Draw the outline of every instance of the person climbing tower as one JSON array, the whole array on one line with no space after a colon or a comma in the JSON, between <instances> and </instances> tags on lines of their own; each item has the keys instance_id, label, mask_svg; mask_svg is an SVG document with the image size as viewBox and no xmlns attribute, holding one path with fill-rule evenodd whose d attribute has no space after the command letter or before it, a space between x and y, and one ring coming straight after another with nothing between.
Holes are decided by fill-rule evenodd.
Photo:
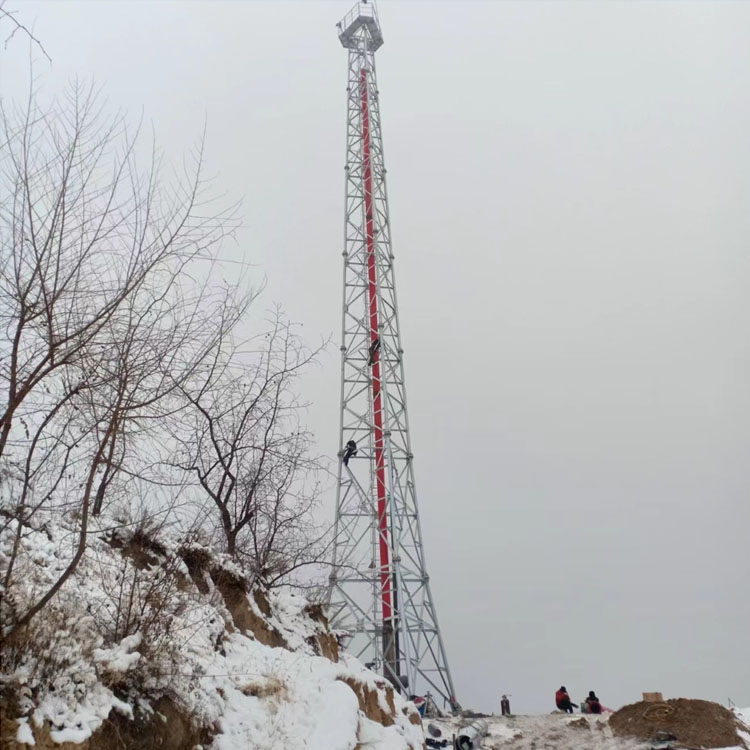
<instances>
[{"instance_id":1,"label":"person climbing tower","mask_svg":"<svg viewBox=\"0 0 750 750\"><path fill-rule=\"evenodd\" d=\"M381 346L379 337L376 337L372 342L370 346L368 351L369 355L368 360L368 364L371 368L374 365L377 352L379 352Z\"/></svg>"},{"instance_id":2,"label":"person climbing tower","mask_svg":"<svg viewBox=\"0 0 750 750\"><path fill-rule=\"evenodd\" d=\"M562 686L556 693L555 696L556 705L558 709L568 713L573 713L573 708L578 707L577 704L573 704L565 687L566 686Z\"/></svg>"},{"instance_id":3,"label":"person climbing tower","mask_svg":"<svg viewBox=\"0 0 750 750\"><path fill-rule=\"evenodd\" d=\"M346 445L346 449L343 458L343 463L348 466L349 459L357 454L357 446L355 440L349 440Z\"/></svg>"}]
</instances>

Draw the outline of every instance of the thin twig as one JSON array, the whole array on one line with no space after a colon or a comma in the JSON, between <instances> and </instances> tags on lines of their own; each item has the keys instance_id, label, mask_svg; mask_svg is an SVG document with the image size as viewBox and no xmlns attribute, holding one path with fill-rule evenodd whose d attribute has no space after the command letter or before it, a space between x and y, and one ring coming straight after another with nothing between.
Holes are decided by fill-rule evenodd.
<instances>
[{"instance_id":1,"label":"thin twig","mask_svg":"<svg viewBox=\"0 0 750 750\"><path fill-rule=\"evenodd\" d=\"M36 44L50 63L51 64L52 60L41 41L23 24L16 19L15 14L19 11L10 12L4 9L4 0L0 0L0 19L5 18L9 19L15 26L13 30L4 41L4 49L7 49L9 43L19 31L26 34L32 42Z\"/></svg>"}]
</instances>

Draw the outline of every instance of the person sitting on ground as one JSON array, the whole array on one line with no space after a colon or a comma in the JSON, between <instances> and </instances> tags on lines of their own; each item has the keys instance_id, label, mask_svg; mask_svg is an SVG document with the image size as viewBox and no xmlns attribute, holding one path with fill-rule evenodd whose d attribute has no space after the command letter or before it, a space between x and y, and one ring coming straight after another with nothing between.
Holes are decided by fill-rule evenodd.
<instances>
[{"instance_id":1,"label":"person sitting on ground","mask_svg":"<svg viewBox=\"0 0 750 750\"><path fill-rule=\"evenodd\" d=\"M566 686L562 686L556 693L555 696L556 705L558 709L567 713L573 713L573 708L578 707L577 704L573 704L565 687Z\"/></svg>"},{"instance_id":2,"label":"person sitting on ground","mask_svg":"<svg viewBox=\"0 0 750 750\"><path fill-rule=\"evenodd\" d=\"M602 714L602 707L599 700L594 691L590 691L588 696L586 700L587 708L587 713L598 714Z\"/></svg>"}]
</instances>

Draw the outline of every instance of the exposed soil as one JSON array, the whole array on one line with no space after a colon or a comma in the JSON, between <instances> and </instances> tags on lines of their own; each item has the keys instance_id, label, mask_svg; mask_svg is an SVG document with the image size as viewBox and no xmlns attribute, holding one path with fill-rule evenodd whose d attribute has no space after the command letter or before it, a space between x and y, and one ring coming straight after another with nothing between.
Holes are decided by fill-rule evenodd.
<instances>
[{"instance_id":1,"label":"exposed soil","mask_svg":"<svg viewBox=\"0 0 750 750\"><path fill-rule=\"evenodd\" d=\"M202 594L209 594L209 586L205 577L210 565L210 557L205 551L194 548L182 548L179 553L188 569L191 578L196 587Z\"/></svg>"},{"instance_id":2,"label":"exposed soil","mask_svg":"<svg viewBox=\"0 0 750 750\"><path fill-rule=\"evenodd\" d=\"M567 728L579 729L587 731L591 731L591 726L586 718L581 717L581 718L570 721L566 724Z\"/></svg>"},{"instance_id":3,"label":"exposed soil","mask_svg":"<svg viewBox=\"0 0 750 750\"><path fill-rule=\"evenodd\" d=\"M306 640L313 650L316 655L323 656L336 663L339 661L339 645L335 636L329 633L319 633L309 636Z\"/></svg>"},{"instance_id":4,"label":"exposed soil","mask_svg":"<svg viewBox=\"0 0 750 750\"><path fill-rule=\"evenodd\" d=\"M323 656L336 663L339 661L339 645L335 636L329 633L320 633L316 636Z\"/></svg>"},{"instance_id":5,"label":"exposed soil","mask_svg":"<svg viewBox=\"0 0 750 750\"><path fill-rule=\"evenodd\" d=\"M370 719L387 727L395 724L395 707L393 697L393 688L389 685L384 686L386 693L386 700L390 709L390 712L383 710L378 699L378 691L370 688L366 685L348 677L339 679L350 687L356 695L358 699L360 710Z\"/></svg>"},{"instance_id":6,"label":"exposed soil","mask_svg":"<svg viewBox=\"0 0 750 750\"><path fill-rule=\"evenodd\" d=\"M7 685L0 687L0 750L8 750L18 746L15 740L18 724L13 717L18 716L18 704L17 697Z\"/></svg>"},{"instance_id":7,"label":"exposed soil","mask_svg":"<svg viewBox=\"0 0 750 750\"><path fill-rule=\"evenodd\" d=\"M270 616L273 613L268 599L263 591L257 587L253 591L253 596L256 603L262 614L266 616Z\"/></svg>"},{"instance_id":8,"label":"exposed soil","mask_svg":"<svg viewBox=\"0 0 750 750\"><path fill-rule=\"evenodd\" d=\"M181 750L199 745L206 746L211 743L212 733L205 728L200 729L193 726L188 715L184 714L167 696L157 701L154 707L156 713L144 720L140 720L137 711L135 720L130 720L113 711L101 730L91 738L90 750L125 750L137 747L141 750Z\"/></svg>"},{"instance_id":9,"label":"exposed soil","mask_svg":"<svg viewBox=\"0 0 750 750\"><path fill-rule=\"evenodd\" d=\"M140 571L161 564L167 557L167 551L163 545L151 535L141 529L137 529L130 537L126 539L114 534L107 540L111 547L121 550L123 557L129 558Z\"/></svg>"},{"instance_id":10,"label":"exposed soil","mask_svg":"<svg viewBox=\"0 0 750 750\"><path fill-rule=\"evenodd\" d=\"M414 708L410 706L405 706L402 710L404 714L408 719L410 723L422 727L422 720L421 716L418 711Z\"/></svg>"},{"instance_id":11,"label":"exposed soil","mask_svg":"<svg viewBox=\"0 0 750 750\"><path fill-rule=\"evenodd\" d=\"M736 731L737 726L735 717L731 711L720 705L709 701L679 698L657 703L643 701L625 706L610 717L609 723L614 735L622 737L631 737L643 740L652 740L657 732L664 731L673 734L679 743L688 748L723 748L743 745Z\"/></svg>"},{"instance_id":12,"label":"exposed soil","mask_svg":"<svg viewBox=\"0 0 750 750\"><path fill-rule=\"evenodd\" d=\"M198 729L192 725L188 716L180 711L170 698L164 696L154 704L155 712L146 715L136 710L134 720L130 720L113 710L99 730L82 743L55 743L51 737L49 725L33 729L36 750L126 750L134 748L141 750L182 750L200 745L206 746L211 743L212 733L206 729ZM1 750L24 750L30 746L16 742L17 721L6 718L2 723L0 742Z\"/></svg>"},{"instance_id":13,"label":"exposed soil","mask_svg":"<svg viewBox=\"0 0 750 750\"><path fill-rule=\"evenodd\" d=\"M332 661L338 663L340 656L340 645L338 640L334 634L329 632L320 633L308 640L311 644L317 654L322 655ZM313 621L323 625L327 632L329 625L328 620L324 613L322 605L317 603L310 603L305 606L304 613Z\"/></svg>"},{"instance_id":14,"label":"exposed soil","mask_svg":"<svg viewBox=\"0 0 750 750\"><path fill-rule=\"evenodd\" d=\"M235 627L248 636L252 634L258 641L267 646L288 648L285 640L280 632L254 611L248 598L247 585L244 579L235 577L223 570L210 570L211 577L218 590L219 590L230 613Z\"/></svg>"},{"instance_id":15,"label":"exposed soil","mask_svg":"<svg viewBox=\"0 0 750 750\"><path fill-rule=\"evenodd\" d=\"M327 628L329 623L323 609L323 605L319 603L309 603L304 607L304 612L308 615L310 619L323 625Z\"/></svg>"}]
</instances>

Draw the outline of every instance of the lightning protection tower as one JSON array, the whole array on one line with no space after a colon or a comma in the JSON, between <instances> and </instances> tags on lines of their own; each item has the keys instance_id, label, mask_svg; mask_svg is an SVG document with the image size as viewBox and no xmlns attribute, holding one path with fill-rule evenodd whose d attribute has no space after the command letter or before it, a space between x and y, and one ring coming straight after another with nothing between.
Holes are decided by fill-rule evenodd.
<instances>
[{"instance_id":1,"label":"lightning protection tower","mask_svg":"<svg viewBox=\"0 0 750 750\"><path fill-rule=\"evenodd\" d=\"M361 1L338 25L339 39L348 52L347 117L345 182L346 186L340 445L333 564L328 597L332 625L353 635L347 649L381 672L402 693L423 694L434 690L454 709L457 704L427 573L419 515L407 413L402 344L400 336L384 166L380 110L374 56L384 41L373 4Z\"/></svg>"}]
</instances>

